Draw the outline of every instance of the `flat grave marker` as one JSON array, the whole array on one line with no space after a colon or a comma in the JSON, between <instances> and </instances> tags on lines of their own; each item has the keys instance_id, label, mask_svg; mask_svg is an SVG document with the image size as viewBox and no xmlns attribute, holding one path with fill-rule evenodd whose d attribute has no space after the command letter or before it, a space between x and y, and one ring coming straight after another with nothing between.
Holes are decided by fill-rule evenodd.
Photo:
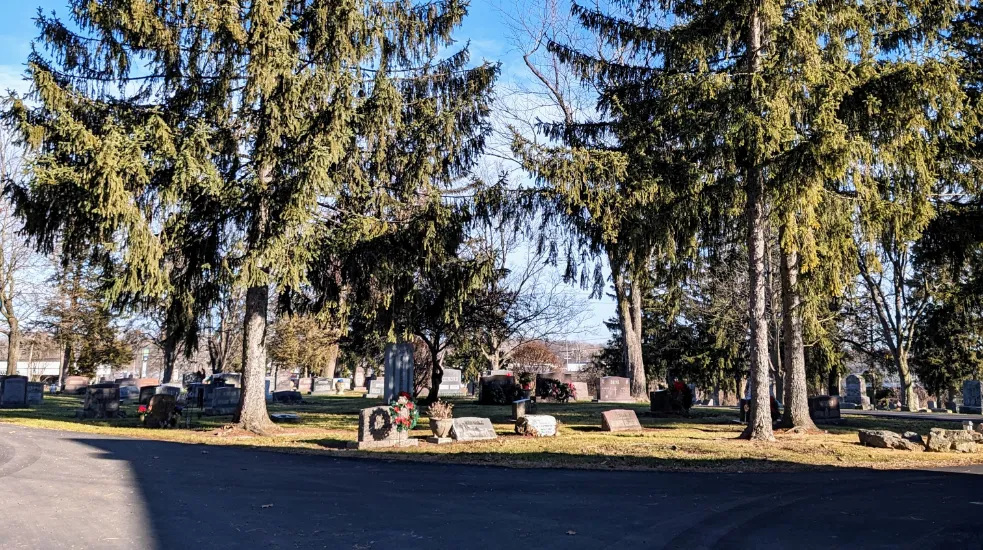
<instances>
[{"instance_id":1,"label":"flat grave marker","mask_svg":"<svg viewBox=\"0 0 983 550\"><path fill-rule=\"evenodd\" d=\"M497 435L489 418L471 417L463 417L461 418L454 418L451 433L452 438L458 441L475 441L496 439Z\"/></svg>"}]
</instances>

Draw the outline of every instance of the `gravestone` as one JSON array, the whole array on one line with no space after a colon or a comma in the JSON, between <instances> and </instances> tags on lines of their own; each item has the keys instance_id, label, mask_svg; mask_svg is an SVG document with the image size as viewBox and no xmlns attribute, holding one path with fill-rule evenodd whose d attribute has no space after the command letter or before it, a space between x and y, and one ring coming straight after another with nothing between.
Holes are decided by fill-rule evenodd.
<instances>
[{"instance_id":1,"label":"gravestone","mask_svg":"<svg viewBox=\"0 0 983 550\"><path fill-rule=\"evenodd\" d=\"M840 420L839 396L816 396L808 398L808 404L810 416L814 422L836 422Z\"/></svg>"},{"instance_id":2,"label":"gravestone","mask_svg":"<svg viewBox=\"0 0 983 550\"><path fill-rule=\"evenodd\" d=\"M138 404L143 405L149 405L150 401L153 396L157 394L157 386L147 386L140 389Z\"/></svg>"},{"instance_id":3,"label":"gravestone","mask_svg":"<svg viewBox=\"0 0 983 550\"><path fill-rule=\"evenodd\" d=\"M599 402L632 402L629 378L609 376L600 378Z\"/></svg>"},{"instance_id":4,"label":"gravestone","mask_svg":"<svg viewBox=\"0 0 983 550\"><path fill-rule=\"evenodd\" d=\"M385 349L385 356L384 360L385 372L384 399L388 402L396 399L399 394L403 392L414 395L414 346L410 343L398 343L396 344L388 344Z\"/></svg>"},{"instance_id":5,"label":"gravestone","mask_svg":"<svg viewBox=\"0 0 983 550\"><path fill-rule=\"evenodd\" d=\"M356 390L362 388L366 388L366 377L365 368L360 366L355 366L353 377L354 381L354 387Z\"/></svg>"},{"instance_id":6,"label":"gravestone","mask_svg":"<svg viewBox=\"0 0 983 550\"><path fill-rule=\"evenodd\" d=\"M70 394L84 394L89 384L89 378L82 376L68 376L64 378L64 392Z\"/></svg>"},{"instance_id":7,"label":"gravestone","mask_svg":"<svg viewBox=\"0 0 983 550\"><path fill-rule=\"evenodd\" d=\"M265 377L264 391L265 399L267 403L271 403L273 399L272 392L273 379L270 377Z\"/></svg>"},{"instance_id":8,"label":"gravestone","mask_svg":"<svg viewBox=\"0 0 983 550\"><path fill-rule=\"evenodd\" d=\"M222 383L237 388L241 388L242 382L242 375L239 373L219 373L212 376L211 380L212 384Z\"/></svg>"},{"instance_id":9,"label":"gravestone","mask_svg":"<svg viewBox=\"0 0 983 550\"><path fill-rule=\"evenodd\" d=\"M173 395L167 394L156 394L149 400L147 411L143 421L144 427L151 428L162 428L170 426L173 422L176 426L176 419L174 419L174 415L176 407L176 399Z\"/></svg>"},{"instance_id":10,"label":"gravestone","mask_svg":"<svg viewBox=\"0 0 983 550\"><path fill-rule=\"evenodd\" d=\"M415 446L419 443L416 438L408 438L408 431L399 432L392 421L389 406L378 406L360 410L358 437L357 442L349 442L347 447L358 449L368 449L392 447Z\"/></svg>"},{"instance_id":11,"label":"gravestone","mask_svg":"<svg viewBox=\"0 0 983 550\"><path fill-rule=\"evenodd\" d=\"M467 392L467 387L463 384L462 373L460 369L445 368L442 381L439 387L439 396L464 396Z\"/></svg>"},{"instance_id":12,"label":"gravestone","mask_svg":"<svg viewBox=\"0 0 983 550\"><path fill-rule=\"evenodd\" d=\"M80 411L80 416L87 418L113 418L119 415L120 395L120 390L119 386L113 383L98 384L91 385L86 388L86 393L82 411Z\"/></svg>"},{"instance_id":13,"label":"gravestone","mask_svg":"<svg viewBox=\"0 0 983 550\"><path fill-rule=\"evenodd\" d=\"M669 390L658 390L650 393L650 411L656 413L668 413L672 412L672 402Z\"/></svg>"},{"instance_id":14,"label":"gravestone","mask_svg":"<svg viewBox=\"0 0 983 550\"><path fill-rule=\"evenodd\" d=\"M203 409L205 404L205 392L206 385L202 383L191 383L187 385L186 405L191 408Z\"/></svg>"},{"instance_id":15,"label":"gravestone","mask_svg":"<svg viewBox=\"0 0 983 550\"><path fill-rule=\"evenodd\" d=\"M862 377L852 374L846 377L846 396L843 397L843 402L852 404L861 408L868 408L870 405L870 399L867 395L867 383Z\"/></svg>"},{"instance_id":16,"label":"gravestone","mask_svg":"<svg viewBox=\"0 0 983 550\"><path fill-rule=\"evenodd\" d=\"M548 415L528 415L516 421L516 432L523 436L528 434L540 437L552 437L557 435L557 422L555 417Z\"/></svg>"},{"instance_id":17,"label":"gravestone","mask_svg":"<svg viewBox=\"0 0 983 550\"><path fill-rule=\"evenodd\" d=\"M588 384L585 382L571 382L574 388L575 394L573 401L582 402L587 402L592 401L593 397L589 390Z\"/></svg>"},{"instance_id":18,"label":"gravestone","mask_svg":"<svg viewBox=\"0 0 983 550\"><path fill-rule=\"evenodd\" d=\"M303 403L302 393L294 390L288 390L286 391L277 391L272 393L272 399L274 403L292 404Z\"/></svg>"},{"instance_id":19,"label":"gravestone","mask_svg":"<svg viewBox=\"0 0 983 550\"><path fill-rule=\"evenodd\" d=\"M379 377L368 380L368 390L364 396L368 398L383 398L385 382L384 377Z\"/></svg>"},{"instance_id":20,"label":"gravestone","mask_svg":"<svg viewBox=\"0 0 983 550\"><path fill-rule=\"evenodd\" d=\"M983 413L983 388L981 388L981 382L977 380L968 380L963 383L962 391L963 403L959 408L959 412L965 414L979 414Z\"/></svg>"},{"instance_id":21,"label":"gravestone","mask_svg":"<svg viewBox=\"0 0 983 550\"><path fill-rule=\"evenodd\" d=\"M642 429L634 410L622 409L615 409L602 412L602 430L611 432L630 431L638 431Z\"/></svg>"},{"instance_id":22,"label":"gravestone","mask_svg":"<svg viewBox=\"0 0 983 550\"><path fill-rule=\"evenodd\" d=\"M495 402L491 388L496 385L504 388L516 384L515 377L510 373L504 374L497 374L481 376L479 380L479 403L485 405L494 405L496 404L503 405L508 403Z\"/></svg>"},{"instance_id":23,"label":"gravestone","mask_svg":"<svg viewBox=\"0 0 983 550\"><path fill-rule=\"evenodd\" d=\"M44 384L41 382L27 382L27 405L30 406L43 404Z\"/></svg>"},{"instance_id":24,"label":"gravestone","mask_svg":"<svg viewBox=\"0 0 983 550\"><path fill-rule=\"evenodd\" d=\"M5 408L22 408L27 406L27 395L28 381L27 377L14 375L8 375L4 376L0 376L0 407Z\"/></svg>"},{"instance_id":25,"label":"gravestone","mask_svg":"<svg viewBox=\"0 0 983 550\"><path fill-rule=\"evenodd\" d=\"M156 386L160 385L160 381L156 378L139 378L137 379L132 379L135 381L135 385L139 388L142 388L148 386Z\"/></svg>"},{"instance_id":26,"label":"gravestone","mask_svg":"<svg viewBox=\"0 0 983 550\"><path fill-rule=\"evenodd\" d=\"M518 400L512 402L512 413L511 420L517 420L517 419L525 416L527 412L527 408L531 408L532 403L531 399L526 398Z\"/></svg>"},{"instance_id":27,"label":"gravestone","mask_svg":"<svg viewBox=\"0 0 983 550\"><path fill-rule=\"evenodd\" d=\"M451 437L458 441L474 441L496 439L497 435L489 418L471 417L453 418L453 426L451 432Z\"/></svg>"},{"instance_id":28,"label":"gravestone","mask_svg":"<svg viewBox=\"0 0 983 550\"><path fill-rule=\"evenodd\" d=\"M181 394L182 388L179 386L171 384L166 384L158 386L154 386L156 395L169 395L173 397L177 400Z\"/></svg>"},{"instance_id":29,"label":"gravestone","mask_svg":"<svg viewBox=\"0 0 983 550\"><path fill-rule=\"evenodd\" d=\"M206 395L206 403L204 411L205 415L229 415L234 413L238 405L241 390L237 387L224 385L222 386L217 386L211 391L210 400Z\"/></svg>"},{"instance_id":30,"label":"gravestone","mask_svg":"<svg viewBox=\"0 0 983 550\"><path fill-rule=\"evenodd\" d=\"M333 378L317 377L312 380L312 386L311 393L316 394L336 394Z\"/></svg>"},{"instance_id":31,"label":"gravestone","mask_svg":"<svg viewBox=\"0 0 983 550\"><path fill-rule=\"evenodd\" d=\"M297 391L303 394L309 394L313 392L315 378L306 377L304 378L299 378L297 382Z\"/></svg>"}]
</instances>

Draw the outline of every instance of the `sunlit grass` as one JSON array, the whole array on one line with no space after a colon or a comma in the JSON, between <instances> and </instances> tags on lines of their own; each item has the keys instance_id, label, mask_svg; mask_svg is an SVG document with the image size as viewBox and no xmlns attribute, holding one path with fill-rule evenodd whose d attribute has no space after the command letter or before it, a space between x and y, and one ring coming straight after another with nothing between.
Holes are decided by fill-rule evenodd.
<instances>
[{"instance_id":1,"label":"sunlit grass","mask_svg":"<svg viewBox=\"0 0 983 550\"><path fill-rule=\"evenodd\" d=\"M500 437L495 441L438 445L425 444L397 450L359 451L345 450L346 442L356 440L359 410L383 402L354 396L306 397L302 405L272 405L271 412L297 412L300 422L282 425L282 433L262 438L222 428L231 421L230 417L193 417L191 429L150 430L139 427L135 405L125 405L126 418L107 420L77 420L74 412L82 406L80 397L46 395L43 405L35 409L0 409L0 421L27 426L200 444L249 446L295 452L353 456L372 456L421 461L539 467L732 471L793 470L824 467L904 468L947 466L983 463L983 455L919 453L860 447L856 433L859 428L886 429L899 432L914 431L926 435L931 427L942 424L931 421L851 416L844 425L824 427L825 433L809 434L779 433L774 443L752 443L737 439L742 429L732 409L694 408L690 417L654 418L646 415L647 406L586 403L566 404L540 404L537 413L554 415L560 423L560 436L553 438L531 438L514 435L509 407L482 406L469 399L455 400L454 415L490 417ZM600 413L611 408L633 408L645 430L639 433L612 433L600 431ZM430 435L425 417L410 436L424 438Z\"/></svg>"}]
</instances>

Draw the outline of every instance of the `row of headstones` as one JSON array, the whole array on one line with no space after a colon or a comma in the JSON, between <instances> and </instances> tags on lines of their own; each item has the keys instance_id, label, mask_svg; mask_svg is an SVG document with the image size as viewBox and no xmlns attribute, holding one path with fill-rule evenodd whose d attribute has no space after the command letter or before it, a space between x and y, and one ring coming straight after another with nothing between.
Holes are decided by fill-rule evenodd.
<instances>
[{"instance_id":1,"label":"row of headstones","mask_svg":"<svg viewBox=\"0 0 983 550\"><path fill-rule=\"evenodd\" d=\"M962 392L962 405L950 401L947 405L947 409L966 414L983 414L983 386L979 380L968 380L963 383ZM846 377L846 393L842 398L842 402L855 408L870 409L872 404L866 393L866 387L865 380L860 376L852 374ZM936 407L936 403L929 401L928 408L934 410L942 410Z\"/></svg>"},{"instance_id":2,"label":"row of headstones","mask_svg":"<svg viewBox=\"0 0 983 550\"><path fill-rule=\"evenodd\" d=\"M630 379L624 377L608 376L600 378L597 398L599 402L624 403L630 403L635 402L631 395ZM490 404L482 397L489 394L488 388L494 385L511 385L517 383L513 374L507 371L501 371L482 376L479 381L479 401L485 404ZM592 401L594 397L590 392L586 382L578 381L569 381L565 378L558 378L562 381L566 381L573 385L575 397L572 401ZM537 379L537 385L541 379L554 377L539 375Z\"/></svg>"},{"instance_id":3,"label":"row of headstones","mask_svg":"<svg viewBox=\"0 0 983 550\"><path fill-rule=\"evenodd\" d=\"M23 408L42 404L43 398L44 384L40 382L30 382L27 377L11 375L0 376L0 407L5 408Z\"/></svg>"},{"instance_id":4,"label":"row of headstones","mask_svg":"<svg viewBox=\"0 0 983 550\"><path fill-rule=\"evenodd\" d=\"M405 431L401 432L396 429L392 421L389 406L379 406L360 410L358 437L357 441L348 443L350 448L359 449L369 449L418 445L418 439L408 437ZM498 436L489 418L475 417L453 418L449 438L431 437L427 439L430 443L439 444L454 442L471 442L497 439ZM548 415L527 414L526 404L530 400L523 400L513 403L513 420L516 424L516 433L533 433L538 436L545 437L556 436L558 424L555 417ZM609 410L601 413L601 430L610 432L640 431L642 428L633 410Z\"/></svg>"}]
</instances>

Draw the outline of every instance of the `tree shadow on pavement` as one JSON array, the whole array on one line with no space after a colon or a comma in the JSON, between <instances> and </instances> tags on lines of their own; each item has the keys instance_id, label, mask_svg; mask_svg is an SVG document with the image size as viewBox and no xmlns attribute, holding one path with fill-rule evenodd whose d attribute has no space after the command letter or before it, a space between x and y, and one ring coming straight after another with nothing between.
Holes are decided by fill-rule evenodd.
<instances>
[{"instance_id":1,"label":"tree shadow on pavement","mask_svg":"<svg viewBox=\"0 0 983 550\"><path fill-rule=\"evenodd\" d=\"M134 497L143 500L154 529L147 547L168 548L564 548L737 548L934 547L957 548L980 547L983 528L977 518L983 509L983 476L952 472L881 471L846 468L794 473L688 473L506 468L277 453L241 448L74 435L72 440L94 449L94 459L125 461L137 485ZM67 500L58 505L76 506Z\"/></svg>"}]
</instances>

